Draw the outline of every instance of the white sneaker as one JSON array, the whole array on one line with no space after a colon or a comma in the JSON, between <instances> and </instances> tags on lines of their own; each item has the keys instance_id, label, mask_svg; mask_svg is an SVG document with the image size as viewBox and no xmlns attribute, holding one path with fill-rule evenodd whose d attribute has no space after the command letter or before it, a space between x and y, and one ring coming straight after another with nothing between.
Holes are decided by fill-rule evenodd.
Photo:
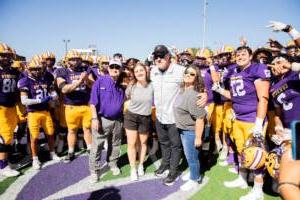
<instances>
[{"instance_id":1,"label":"white sneaker","mask_svg":"<svg viewBox=\"0 0 300 200\"><path fill-rule=\"evenodd\" d=\"M232 181L225 181L224 183L225 187L232 188L238 187L242 189L246 189L248 186L247 182L240 176L238 178Z\"/></svg>"},{"instance_id":2,"label":"white sneaker","mask_svg":"<svg viewBox=\"0 0 300 200\"><path fill-rule=\"evenodd\" d=\"M223 167L228 166L230 164L226 161L228 160L226 160L218 162L219 165Z\"/></svg>"},{"instance_id":3,"label":"white sneaker","mask_svg":"<svg viewBox=\"0 0 300 200\"><path fill-rule=\"evenodd\" d=\"M19 171L11 169L11 168L8 164L5 168L1 169L0 170L0 175L7 177L12 177L17 176L21 173Z\"/></svg>"},{"instance_id":4,"label":"white sneaker","mask_svg":"<svg viewBox=\"0 0 300 200\"><path fill-rule=\"evenodd\" d=\"M95 172L91 172L89 179L89 182L92 184L94 184L98 182L99 178L97 173Z\"/></svg>"},{"instance_id":5,"label":"white sneaker","mask_svg":"<svg viewBox=\"0 0 300 200\"><path fill-rule=\"evenodd\" d=\"M113 167L109 169L111 170L113 175L116 176L121 174L121 172L119 168L117 167Z\"/></svg>"},{"instance_id":6,"label":"white sneaker","mask_svg":"<svg viewBox=\"0 0 300 200\"><path fill-rule=\"evenodd\" d=\"M263 200L264 198L264 194L262 190L261 189L257 189L253 188L249 193L244 196L240 197L240 200Z\"/></svg>"},{"instance_id":7,"label":"white sneaker","mask_svg":"<svg viewBox=\"0 0 300 200\"><path fill-rule=\"evenodd\" d=\"M32 168L36 170L39 170L41 168L41 164L39 160L37 159L38 160L33 160L32 163Z\"/></svg>"},{"instance_id":8,"label":"white sneaker","mask_svg":"<svg viewBox=\"0 0 300 200\"><path fill-rule=\"evenodd\" d=\"M219 160L226 160L227 159L228 151L227 147L223 147L222 151L221 151L219 156Z\"/></svg>"},{"instance_id":9,"label":"white sneaker","mask_svg":"<svg viewBox=\"0 0 300 200\"><path fill-rule=\"evenodd\" d=\"M223 146L221 142L222 141L216 141L216 148L218 152L220 152Z\"/></svg>"},{"instance_id":10,"label":"white sneaker","mask_svg":"<svg viewBox=\"0 0 300 200\"><path fill-rule=\"evenodd\" d=\"M137 181L138 180L138 176L137 171L135 168L132 168L130 174L131 181Z\"/></svg>"},{"instance_id":11,"label":"white sneaker","mask_svg":"<svg viewBox=\"0 0 300 200\"><path fill-rule=\"evenodd\" d=\"M238 172L236 168L234 167L230 168L229 167L228 171L234 174L238 174Z\"/></svg>"},{"instance_id":12,"label":"white sneaker","mask_svg":"<svg viewBox=\"0 0 300 200\"><path fill-rule=\"evenodd\" d=\"M61 159L62 158L58 157L58 155L54 152L50 152L50 158L51 160L60 161Z\"/></svg>"},{"instance_id":13,"label":"white sneaker","mask_svg":"<svg viewBox=\"0 0 300 200\"><path fill-rule=\"evenodd\" d=\"M64 142L63 140L59 139L58 138L57 149L57 153L59 154L63 152Z\"/></svg>"},{"instance_id":14,"label":"white sneaker","mask_svg":"<svg viewBox=\"0 0 300 200\"><path fill-rule=\"evenodd\" d=\"M144 176L145 172L144 173L144 168L142 164L139 164L138 168L137 173L139 177Z\"/></svg>"},{"instance_id":15,"label":"white sneaker","mask_svg":"<svg viewBox=\"0 0 300 200\"><path fill-rule=\"evenodd\" d=\"M180 190L185 191L191 190L197 188L199 185L200 184L196 181L192 180L188 180L187 182L180 187Z\"/></svg>"},{"instance_id":16,"label":"white sneaker","mask_svg":"<svg viewBox=\"0 0 300 200\"><path fill-rule=\"evenodd\" d=\"M186 181L190 180L190 172L187 172L187 173L183 175L181 179L184 181Z\"/></svg>"}]
</instances>

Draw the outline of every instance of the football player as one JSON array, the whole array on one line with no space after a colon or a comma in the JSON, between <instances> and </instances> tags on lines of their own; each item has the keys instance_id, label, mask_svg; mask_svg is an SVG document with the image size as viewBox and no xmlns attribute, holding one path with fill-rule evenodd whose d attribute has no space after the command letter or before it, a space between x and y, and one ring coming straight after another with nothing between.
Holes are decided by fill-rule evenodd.
<instances>
[{"instance_id":1,"label":"football player","mask_svg":"<svg viewBox=\"0 0 300 200\"><path fill-rule=\"evenodd\" d=\"M178 64L186 67L186 66L190 65L193 61L193 53L191 48L187 48L189 49L186 49L178 55Z\"/></svg>"},{"instance_id":2,"label":"football player","mask_svg":"<svg viewBox=\"0 0 300 200\"><path fill-rule=\"evenodd\" d=\"M51 52L48 51L46 52L41 55L45 66L47 71L51 73L52 74L54 74L54 69L55 71L54 67L56 60L55 55Z\"/></svg>"},{"instance_id":3,"label":"football player","mask_svg":"<svg viewBox=\"0 0 300 200\"><path fill-rule=\"evenodd\" d=\"M16 104L18 100L18 96L19 94L17 90L17 83L20 73L19 71L11 67L14 55L13 49L7 45L1 42L0 47L0 174L7 177L18 176L19 172L15 170L11 169L11 168L8 164L7 156L9 151L10 145L12 143L14 130L17 124L17 117Z\"/></svg>"},{"instance_id":4,"label":"football player","mask_svg":"<svg viewBox=\"0 0 300 200\"><path fill-rule=\"evenodd\" d=\"M21 78L18 82L18 87L21 92L21 101L24 106L25 104L28 114L27 118L30 135L30 140L32 156L33 161L31 166L35 169L40 169L41 165L37 155L37 144L40 134L40 128L43 128L44 133L48 136L48 142L50 153L50 158L56 160L60 160L60 158L55 154L54 149L54 131L53 122L49 110L49 102L58 98L56 93L54 89L54 78L52 74L48 72L43 70L40 58L36 58L31 60L27 67L28 72L28 76Z\"/></svg>"},{"instance_id":5,"label":"football player","mask_svg":"<svg viewBox=\"0 0 300 200\"><path fill-rule=\"evenodd\" d=\"M233 135L239 156L240 164L242 160L242 152L246 141L249 137L262 138L266 128L265 121L268 104L270 82L269 84L270 72L266 65L253 63L251 62L252 58L252 51L248 46L243 46L236 49L236 65L231 66L228 70L228 72L225 78L229 78L230 90L226 90L216 83L212 88L227 98L232 100L233 109L236 115L236 119L233 125ZM253 189L246 195L240 198L243 200L263 199L263 176L262 169L256 169L254 184ZM242 165L239 170L239 176L236 180L223 182L225 186L230 188L239 187L244 189L248 187L247 181L247 171Z\"/></svg>"},{"instance_id":6,"label":"football player","mask_svg":"<svg viewBox=\"0 0 300 200\"><path fill-rule=\"evenodd\" d=\"M275 117L275 130L277 134L283 133L283 128L290 128L291 122L294 120L300 120L300 115L298 114L300 111L300 103L299 105L300 95L299 89L300 79L298 72L291 71L290 67L292 62L290 57L286 55L282 54L274 58L273 63L274 67L277 72L277 78L271 88L270 92L273 98L275 105L276 116Z\"/></svg>"},{"instance_id":7,"label":"football player","mask_svg":"<svg viewBox=\"0 0 300 200\"><path fill-rule=\"evenodd\" d=\"M68 68L63 68L57 69L56 74L56 82L58 87L64 95L65 113L66 122L68 129L67 142L68 140L68 153L65 158L65 162L70 162L75 158L74 151L75 146L77 138L77 132L79 128L83 128L85 143L86 141L88 152L90 149L92 141L91 134L91 117L92 119L90 108L88 104L90 96L90 86L88 82L88 77L87 68L81 66L81 55L76 51L72 50L67 53L66 57Z\"/></svg>"}]
</instances>

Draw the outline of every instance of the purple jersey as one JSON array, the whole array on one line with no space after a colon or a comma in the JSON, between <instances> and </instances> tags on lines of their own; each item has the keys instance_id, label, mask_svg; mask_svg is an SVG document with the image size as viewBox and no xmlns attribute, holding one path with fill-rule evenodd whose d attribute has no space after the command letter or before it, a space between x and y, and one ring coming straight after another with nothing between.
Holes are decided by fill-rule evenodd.
<instances>
[{"instance_id":1,"label":"purple jersey","mask_svg":"<svg viewBox=\"0 0 300 200\"><path fill-rule=\"evenodd\" d=\"M92 75L94 79L95 80L96 80L101 76L102 76L100 72L100 70L98 66L94 66L90 68L90 72Z\"/></svg>"},{"instance_id":2,"label":"purple jersey","mask_svg":"<svg viewBox=\"0 0 300 200\"><path fill-rule=\"evenodd\" d=\"M15 105L18 100L19 94L17 91L17 82L19 78L20 74L21 73L17 70L13 68L4 69L0 67L0 105L2 106L11 107L15 106Z\"/></svg>"},{"instance_id":3,"label":"purple jersey","mask_svg":"<svg viewBox=\"0 0 300 200\"><path fill-rule=\"evenodd\" d=\"M213 91L212 90L213 81L211 76L210 69L207 69L204 79L204 83L207 93L208 97L207 104L216 103L216 104L220 104L221 102L221 98L220 94Z\"/></svg>"},{"instance_id":4,"label":"purple jersey","mask_svg":"<svg viewBox=\"0 0 300 200\"><path fill-rule=\"evenodd\" d=\"M89 101L90 95L91 90L90 89L85 82L83 83L73 91L64 95L64 103L68 105L87 105ZM81 73L85 71L89 71L87 69L83 69L76 71L73 70L69 68L60 68L55 71L55 78L63 78L66 82L66 84L71 84L74 82L79 80L80 78Z\"/></svg>"},{"instance_id":5,"label":"purple jersey","mask_svg":"<svg viewBox=\"0 0 300 200\"><path fill-rule=\"evenodd\" d=\"M243 70L241 70L239 66L235 64L229 67L228 71L224 77L224 80L228 79L230 91L232 99L232 103L234 111L236 115L236 119L247 122L253 122L254 124L256 118L258 101L255 83L256 80L269 80L270 76L270 72L265 64L260 64L252 63L251 65Z\"/></svg>"},{"instance_id":6,"label":"purple jersey","mask_svg":"<svg viewBox=\"0 0 300 200\"><path fill-rule=\"evenodd\" d=\"M275 106L280 106L282 109L282 114L281 118L283 122L285 128L290 128L291 122L294 120L300 120L300 114L299 116L300 108L300 87L299 89L300 80L299 73L290 71L281 79L272 85L270 93L271 93Z\"/></svg>"},{"instance_id":7,"label":"purple jersey","mask_svg":"<svg viewBox=\"0 0 300 200\"><path fill-rule=\"evenodd\" d=\"M30 76L25 76L18 81L18 87L20 91L23 91L27 93L29 99L42 99L48 96L50 96L50 92L53 90L54 86L54 78L52 74L48 72L46 72L41 78L37 79L34 78ZM27 111L29 112L40 111L49 110L49 107L48 103L41 103L39 104L31 105L27 106Z\"/></svg>"}]
</instances>

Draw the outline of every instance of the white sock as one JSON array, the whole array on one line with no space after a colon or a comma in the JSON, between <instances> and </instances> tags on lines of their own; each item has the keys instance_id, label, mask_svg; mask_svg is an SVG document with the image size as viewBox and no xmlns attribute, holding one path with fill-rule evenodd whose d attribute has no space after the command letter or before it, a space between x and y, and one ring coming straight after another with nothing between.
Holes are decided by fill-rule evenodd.
<instances>
[{"instance_id":1,"label":"white sock","mask_svg":"<svg viewBox=\"0 0 300 200\"><path fill-rule=\"evenodd\" d=\"M68 151L68 153L74 153L74 148L69 148Z\"/></svg>"},{"instance_id":2,"label":"white sock","mask_svg":"<svg viewBox=\"0 0 300 200\"><path fill-rule=\"evenodd\" d=\"M91 148L91 144L87 144L87 150L90 150Z\"/></svg>"},{"instance_id":3,"label":"white sock","mask_svg":"<svg viewBox=\"0 0 300 200\"><path fill-rule=\"evenodd\" d=\"M52 150L50 153L51 156L54 156L55 154L54 150L53 152Z\"/></svg>"},{"instance_id":4,"label":"white sock","mask_svg":"<svg viewBox=\"0 0 300 200\"><path fill-rule=\"evenodd\" d=\"M256 182L254 180L254 184L253 188L256 190L261 190L262 192L263 185L263 181L262 183Z\"/></svg>"},{"instance_id":5,"label":"white sock","mask_svg":"<svg viewBox=\"0 0 300 200\"><path fill-rule=\"evenodd\" d=\"M32 158L34 161L38 160L38 157L37 156L33 156Z\"/></svg>"}]
</instances>

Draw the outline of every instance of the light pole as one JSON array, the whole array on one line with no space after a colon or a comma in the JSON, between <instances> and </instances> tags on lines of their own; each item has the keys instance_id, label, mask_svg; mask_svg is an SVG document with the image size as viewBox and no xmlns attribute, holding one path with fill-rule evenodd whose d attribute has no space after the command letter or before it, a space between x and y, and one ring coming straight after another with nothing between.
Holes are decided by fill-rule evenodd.
<instances>
[{"instance_id":1,"label":"light pole","mask_svg":"<svg viewBox=\"0 0 300 200\"><path fill-rule=\"evenodd\" d=\"M203 33L202 48L206 47L205 46L206 34L206 30L207 16L207 12L208 0L204 0L204 5L203 10L204 8L203 19Z\"/></svg>"},{"instance_id":2,"label":"light pole","mask_svg":"<svg viewBox=\"0 0 300 200\"><path fill-rule=\"evenodd\" d=\"M63 39L63 41L65 44L65 54L67 54L68 48L68 43L72 40L68 39Z\"/></svg>"}]
</instances>

